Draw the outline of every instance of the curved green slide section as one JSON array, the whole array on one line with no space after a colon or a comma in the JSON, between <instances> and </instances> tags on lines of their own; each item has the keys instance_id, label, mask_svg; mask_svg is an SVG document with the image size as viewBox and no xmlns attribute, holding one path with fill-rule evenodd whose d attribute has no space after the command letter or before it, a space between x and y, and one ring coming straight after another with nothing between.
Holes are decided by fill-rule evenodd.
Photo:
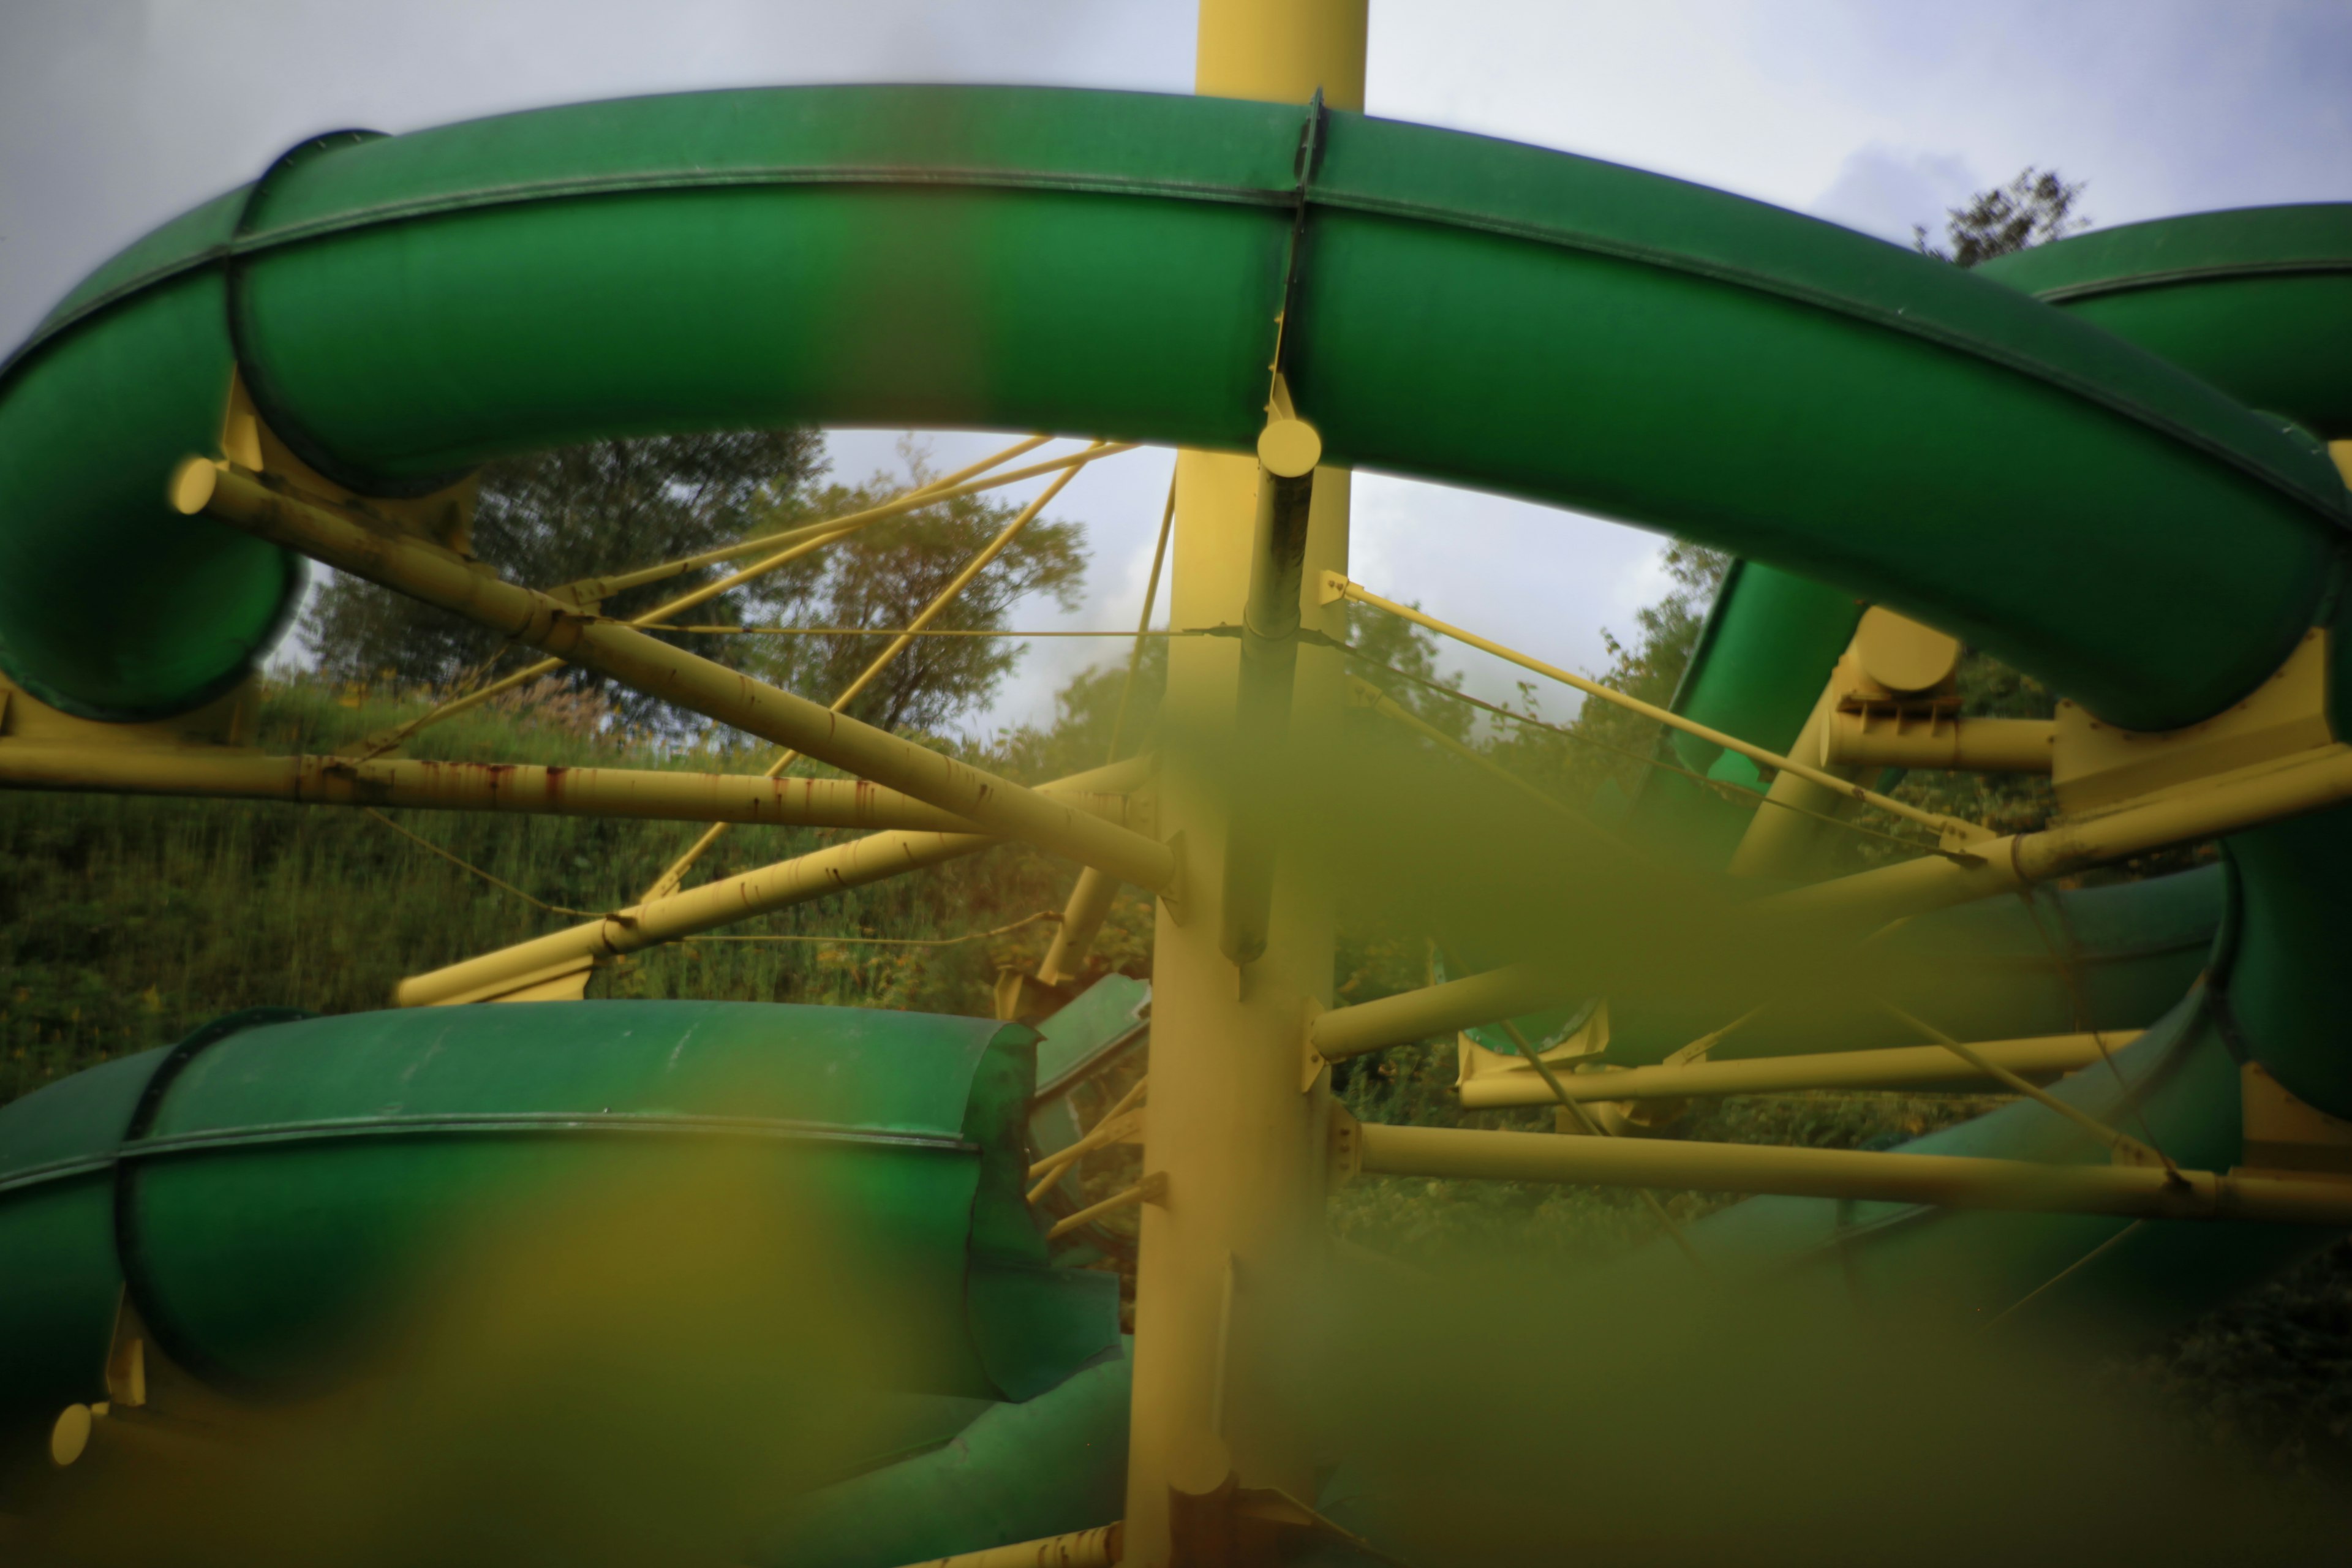
<instances>
[{"instance_id":1,"label":"curved green slide section","mask_svg":"<svg viewBox=\"0 0 2352 1568\"><path fill-rule=\"evenodd\" d=\"M268 1397L329 1380L402 1324L422 1280L519 1202L607 1183L658 1193L724 1157L726 1176L806 1217L829 1269L908 1337L903 1393L985 1400L1029 1398L1118 1345L1115 1277L1052 1267L1024 1194L1035 1034L1024 1026L882 1010L649 1001L413 1010L313 1019L244 1016L173 1047L104 1065L0 1109L0 1424L49 1419L65 1403L105 1397L100 1374L119 1299L126 1295L173 1360L239 1396ZM692 1332L690 1308L681 1303L677 1332Z\"/></svg>"},{"instance_id":2,"label":"curved green slide section","mask_svg":"<svg viewBox=\"0 0 2352 1568\"><path fill-rule=\"evenodd\" d=\"M1979 273L2051 303L2198 374L2252 407L2284 416L2326 440L2352 438L2352 205L2303 205L2210 213L2106 228L1988 262Z\"/></svg>"},{"instance_id":3,"label":"curved green slide section","mask_svg":"<svg viewBox=\"0 0 2352 1568\"><path fill-rule=\"evenodd\" d=\"M600 435L795 420L1043 428L1243 448L1258 424L1294 215L1307 209L1288 369L1332 460L1499 489L1679 531L1945 626L2136 729L2194 721L2239 697L2274 668L2317 604L2344 492L2326 459L2187 374L2008 289L1823 223L1643 173L1504 142L1334 112L1314 169L1297 168L1304 110L1219 100L1040 89L840 88L697 94L544 110L322 149L157 231L78 289L10 363L0 405L0 665L37 695L90 714L167 712L228 680L268 636L289 580L283 562L216 524L171 516L160 490L175 459L209 447L234 356L272 426L338 476L379 491L411 487L498 454ZM1997 519L1940 477L1997 470L2018 505ZM2003 542L2032 551L2036 572L2011 571Z\"/></svg>"},{"instance_id":4,"label":"curved green slide section","mask_svg":"<svg viewBox=\"0 0 2352 1568\"><path fill-rule=\"evenodd\" d=\"M2178 1161L2224 1169L2240 1158L2238 1067L2253 1054L2298 1092L2340 1110L2351 1066L2340 1038L2351 996L2336 957L2352 878L2352 814L2340 807L2231 837L2226 899L2213 900L2214 869L2067 896L2080 908L2105 900L2108 919L2074 920L2088 960L2076 967L2096 1024L2113 1025L2117 1005L2145 1005L2200 927L2211 934L2201 984L2118 1059L2129 1089L2085 1073L2058 1091L2105 1118L2138 1114ZM2330 440L2352 435L2352 207L2311 205L2214 213L2119 227L2002 258L1980 269L2204 375L2245 401ZM2032 1312L2110 1339L2172 1323L2216 1303L2317 1244L2289 1227L2137 1226L2084 1216L1999 1217L1881 1205L1759 1199L1707 1222L1712 1246L1837 1260L1813 1274L1827 1294L1850 1300L1857 1278L1983 1318L2032 1299ZM1921 1152L2081 1159L2094 1156L2059 1119L2028 1104L1906 1145ZM2042 986L2014 977L1972 987L1981 1012L2011 1022ZM1955 921L1996 927L2001 909L1957 910L1914 922L1895 940L1943 942ZM2343 731L2344 637L2337 624L2331 695Z\"/></svg>"}]
</instances>

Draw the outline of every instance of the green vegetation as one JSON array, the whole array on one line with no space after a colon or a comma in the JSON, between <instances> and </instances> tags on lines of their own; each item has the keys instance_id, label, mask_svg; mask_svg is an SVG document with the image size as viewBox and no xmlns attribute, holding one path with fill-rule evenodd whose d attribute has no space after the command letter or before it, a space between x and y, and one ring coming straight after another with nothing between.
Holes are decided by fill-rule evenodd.
<instances>
[{"instance_id":1,"label":"green vegetation","mask_svg":"<svg viewBox=\"0 0 2352 1568\"><path fill-rule=\"evenodd\" d=\"M265 803L17 794L0 804L0 1100L97 1061L171 1041L213 1016L262 1003L333 1013L383 1005L400 976L572 922L480 881L360 812ZM930 950L812 941L693 943L659 950L599 975L591 994L793 1000L985 1014L994 960L1039 957L1050 931L1034 925L1001 941ZM693 824L410 812L392 814L404 828L550 905L598 911L630 902L699 831ZM992 928L1061 904L1066 874L1042 858L1003 847L922 878L898 879L786 911L742 929L747 933L937 938ZM752 771L766 756L663 748L612 733L611 714L592 694L522 693L549 700L497 702L421 732L409 751L431 758ZM425 700L342 697L319 682L273 685L262 702L259 742L273 752L331 752L422 711ZM839 836L814 830L742 829L723 837L704 864L721 876L807 850ZM1057 746L1017 736L995 761L1031 777L1058 763ZM1149 924L1132 900L1115 916L1108 952L1135 958Z\"/></svg>"}]
</instances>

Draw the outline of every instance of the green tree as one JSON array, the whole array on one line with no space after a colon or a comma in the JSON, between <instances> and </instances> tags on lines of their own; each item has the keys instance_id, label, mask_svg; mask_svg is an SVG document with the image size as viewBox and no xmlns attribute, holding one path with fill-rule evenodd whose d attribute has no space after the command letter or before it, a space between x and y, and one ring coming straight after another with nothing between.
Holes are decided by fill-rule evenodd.
<instances>
[{"instance_id":1,"label":"green tree","mask_svg":"<svg viewBox=\"0 0 2352 1568\"><path fill-rule=\"evenodd\" d=\"M1460 669L1441 674L1438 668L1438 638L1425 628L1383 611L1352 603L1346 605L1346 640L1360 657L1349 662L1349 673L1376 687L1423 721L1457 741L1468 737L1477 712L1465 703L1448 699L1432 687L1458 690L1464 678Z\"/></svg>"},{"instance_id":2,"label":"green tree","mask_svg":"<svg viewBox=\"0 0 2352 1568\"><path fill-rule=\"evenodd\" d=\"M762 623L808 627L907 627L1014 517L1021 507L983 495L967 495L877 524L803 559L761 583L743 611ZM1008 638L959 636L918 637L850 706L851 714L877 726L936 734L986 706L1022 655L1021 647ZM1077 607L1087 561L1083 523L1038 517L930 623L940 631L988 632L1007 629L1014 607L1034 595L1047 595L1066 610ZM744 667L795 692L828 702L849 685L888 644L881 637L803 635L741 639L757 645L742 655ZM842 515L877 504L904 489L904 483L878 474L861 487L834 485L797 499L779 521ZM906 453L912 484L933 478L917 451Z\"/></svg>"},{"instance_id":3,"label":"green tree","mask_svg":"<svg viewBox=\"0 0 2352 1568\"><path fill-rule=\"evenodd\" d=\"M2091 220L2075 210L2086 184L2066 181L2057 173L2029 165L2005 185L1976 193L1965 205L1947 210L1947 248L1930 245L1926 226L1914 226L1914 247L1923 254L1965 268L2066 237L2089 226Z\"/></svg>"},{"instance_id":4,"label":"green tree","mask_svg":"<svg viewBox=\"0 0 2352 1568\"><path fill-rule=\"evenodd\" d=\"M541 587L708 551L766 528L779 513L796 514L807 485L824 469L822 435L811 428L604 440L494 461L482 469L472 541L477 554L506 578ZM321 675L331 679L395 688L444 688L505 652L497 634L465 619L358 579L338 575L328 581L305 616L301 632ZM623 594L603 605L607 614L628 616L715 575L713 568ZM656 707L650 700L614 687L608 695L624 716L643 721ZM693 639L698 653L730 658L727 638ZM699 613L719 620L733 610L730 595ZM599 678L580 673L573 684L597 686Z\"/></svg>"},{"instance_id":5,"label":"green tree","mask_svg":"<svg viewBox=\"0 0 2352 1568\"><path fill-rule=\"evenodd\" d=\"M1728 553L1685 541L1673 541L1661 552L1660 562L1672 584L1660 600L1635 612L1633 628L1623 637L1604 626L1601 634L1611 662L1591 679L1660 707L1670 702L1729 563ZM1536 780L1561 779L1562 796L1581 805L1605 785L1629 799L1650 768L1643 759L1659 754L1664 727L1606 702L1585 698L1563 733L1529 725L1502 724L1496 730L1492 749L1497 760ZM1517 709L1531 718L1545 719L1540 689L1534 682L1519 682Z\"/></svg>"}]
</instances>

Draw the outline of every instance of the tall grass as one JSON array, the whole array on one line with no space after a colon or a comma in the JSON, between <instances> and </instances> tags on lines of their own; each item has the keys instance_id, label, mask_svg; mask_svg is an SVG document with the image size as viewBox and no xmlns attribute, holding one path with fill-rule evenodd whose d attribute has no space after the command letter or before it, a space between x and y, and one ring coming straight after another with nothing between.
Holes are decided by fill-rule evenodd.
<instances>
[{"instance_id":1,"label":"tall grass","mask_svg":"<svg viewBox=\"0 0 2352 1568\"><path fill-rule=\"evenodd\" d=\"M383 1006L400 978L569 924L432 855L358 810L286 804L16 792L0 795L0 1102L98 1061L171 1041L209 1018L247 1005L282 1005L331 1014ZM1041 923L1002 940L925 950L813 941L670 945L596 973L589 995L792 1001L985 1014L996 963L1036 961L1052 931ZM601 911L631 902L701 830L697 824L405 811L390 814L410 831L549 904ZM929 873L849 890L732 929L741 934L935 939L986 930L1061 904L1069 872L1019 848L1001 847ZM407 754L441 759L758 772L769 752L658 748L618 739L595 710L557 703L479 709L418 733ZM258 744L274 752L333 751L422 711L425 699L351 696L311 682L287 682L264 693ZM722 876L797 855L849 836L832 830L735 827L701 861L695 878ZM1134 905L1119 917L1134 952L1145 928Z\"/></svg>"}]
</instances>

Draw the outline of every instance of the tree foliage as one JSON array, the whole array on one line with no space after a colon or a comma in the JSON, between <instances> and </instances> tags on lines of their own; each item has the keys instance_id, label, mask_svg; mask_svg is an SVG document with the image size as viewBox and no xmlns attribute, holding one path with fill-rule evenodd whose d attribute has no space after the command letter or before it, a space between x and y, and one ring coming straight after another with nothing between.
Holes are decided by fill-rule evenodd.
<instances>
[{"instance_id":1,"label":"tree foliage","mask_svg":"<svg viewBox=\"0 0 2352 1568\"><path fill-rule=\"evenodd\" d=\"M966 495L884 521L801 560L761 583L743 608L753 623L811 627L902 628L910 624L1020 512L1020 504ZM870 724L938 734L963 717L985 708L1022 655L1018 645L1004 638L958 636L917 637L847 710ZM1082 523L1037 517L929 624L939 631L987 632L1009 629L1012 610L1034 595L1048 595L1065 610L1076 608L1087 559ZM816 635L745 638L744 667L789 689L824 702L843 692L889 643L879 637ZM861 486L833 485L795 500L781 522L844 515L880 504L905 486L878 474ZM933 478L911 447L904 454L913 484Z\"/></svg>"},{"instance_id":2,"label":"tree foliage","mask_svg":"<svg viewBox=\"0 0 2352 1568\"><path fill-rule=\"evenodd\" d=\"M1947 210L1947 247L1930 245L1926 226L1914 226L1914 247L1923 254L1965 268L2058 239L2089 226L2091 220L2075 210L2085 184L2066 181L2055 171L2042 171L2030 164L2005 185L1976 193L1965 205Z\"/></svg>"},{"instance_id":3,"label":"tree foliage","mask_svg":"<svg viewBox=\"0 0 2352 1568\"><path fill-rule=\"evenodd\" d=\"M1492 748L1498 761L1558 790L1563 799L1581 807L1604 795L1629 800L1639 789L1664 735L1661 725L1597 700L1584 700L1561 731L1507 723L1498 728ZM1610 662L1590 678L1654 705L1667 705L1680 681L1706 615L1730 562L1728 553L1685 541L1672 541L1658 558L1671 585L1658 601L1637 611L1631 633L1622 637L1604 626L1601 634ZM1531 681L1519 682L1517 710L1554 724L1543 710L1541 689Z\"/></svg>"},{"instance_id":4,"label":"tree foliage","mask_svg":"<svg viewBox=\"0 0 2352 1568\"><path fill-rule=\"evenodd\" d=\"M709 551L766 529L778 515L794 513L804 489L824 468L822 436L811 428L604 440L494 461L482 468L473 532L474 552L504 578L541 588ZM355 578L338 575L328 582L305 616L302 632L321 675L335 680L391 689L446 688L505 652L499 636L478 624ZM617 595L602 606L610 616L629 616L712 578L725 567L711 567ZM651 701L615 687L611 695L620 711L640 721L652 710ZM695 651L723 659L732 651L719 638L694 639ZM725 595L698 613L713 620L731 613L736 595ZM583 673L572 683L599 685L599 678Z\"/></svg>"}]
</instances>

